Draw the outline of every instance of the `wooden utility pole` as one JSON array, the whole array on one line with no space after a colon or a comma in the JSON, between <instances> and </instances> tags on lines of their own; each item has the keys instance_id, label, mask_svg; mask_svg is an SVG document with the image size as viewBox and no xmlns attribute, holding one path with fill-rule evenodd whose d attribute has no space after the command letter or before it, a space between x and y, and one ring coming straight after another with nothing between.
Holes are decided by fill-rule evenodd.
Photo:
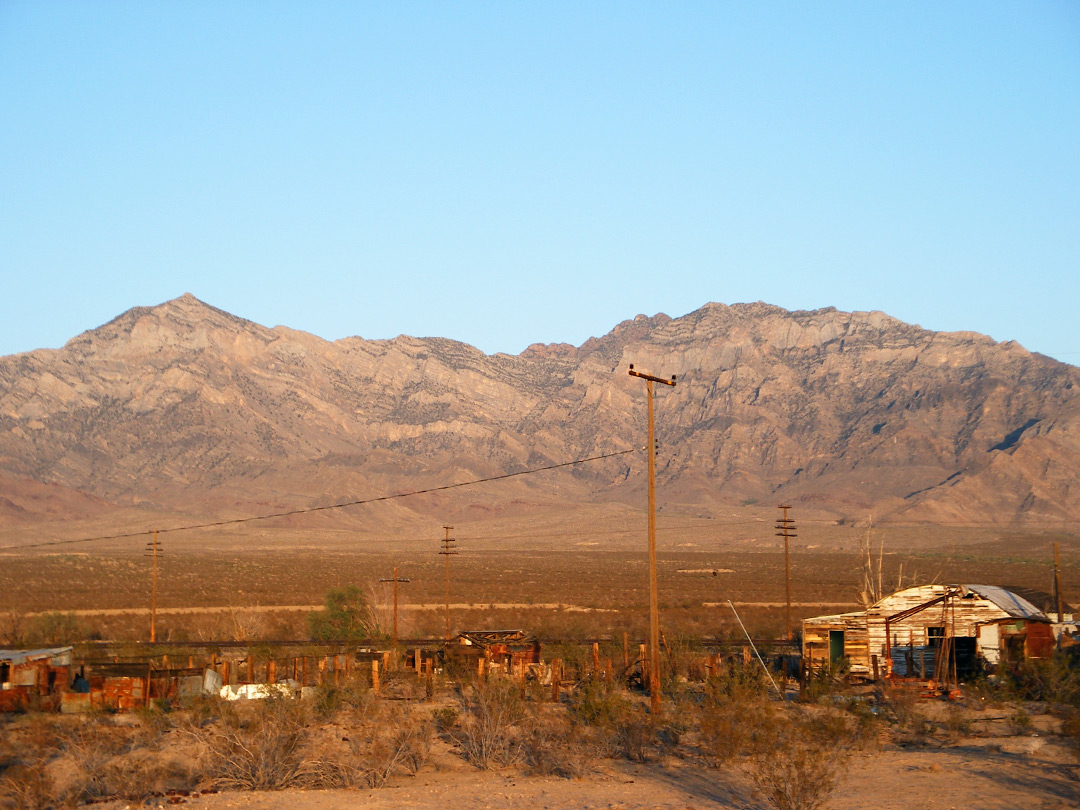
<instances>
[{"instance_id":1,"label":"wooden utility pole","mask_svg":"<svg viewBox=\"0 0 1080 810\"><path fill-rule=\"evenodd\" d=\"M1060 560L1059 543L1054 542L1054 594L1056 605L1057 621L1060 625L1063 621L1063 602L1061 593Z\"/></svg>"},{"instance_id":2,"label":"wooden utility pole","mask_svg":"<svg viewBox=\"0 0 1080 810\"><path fill-rule=\"evenodd\" d=\"M398 644L398 583L407 583L411 581L407 578L402 580L398 576L398 568L394 566L393 573L393 578L389 580L381 578L380 582L393 582L393 645L396 650Z\"/></svg>"},{"instance_id":3,"label":"wooden utility pole","mask_svg":"<svg viewBox=\"0 0 1080 810\"><path fill-rule=\"evenodd\" d=\"M650 652L649 685L651 708L654 715L659 714L661 708L660 697L658 593L655 531L656 529L655 506L655 450L653 388L654 382L674 387L677 382L674 374L669 380L635 371L633 364L629 364L629 375L646 380L647 396L648 430L648 530L650 599Z\"/></svg>"},{"instance_id":4,"label":"wooden utility pole","mask_svg":"<svg viewBox=\"0 0 1080 810\"><path fill-rule=\"evenodd\" d=\"M450 532L454 527L444 524L445 536L442 541L442 549L439 553L443 555L445 559L446 583L446 623L445 640L448 644L450 640L450 587L449 564L449 556L457 553L451 544L457 541L450 537Z\"/></svg>"},{"instance_id":5,"label":"wooden utility pole","mask_svg":"<svg viewBox=\"0 0 1080 810\"><path fill-rule=\"evenodd\" d=\"M791 612L791 599L789 553L789 538L797 537L794 521L788 518L788 511L791 505L779 505L779 509L783 510L783 516L778 519L776 536L784 537L785 584L786 592L786 632L788 641L793 640L793 632Z\"/></svg>"},{"instance_id":6,"label":"wooden utility pole","mask_svg":"<svg viewBox=\"0 0 1080 810\"><path fill-rule=\"evenodd\" d=\"M147 542L146 547L146 556L152 557L152 589L151 608L150 631L150 642L156 642L156 618L158 579L158 556L160 552L160 545L158 539L158 530L152 530L153 539Z\"/></svg>"}]
</instances>

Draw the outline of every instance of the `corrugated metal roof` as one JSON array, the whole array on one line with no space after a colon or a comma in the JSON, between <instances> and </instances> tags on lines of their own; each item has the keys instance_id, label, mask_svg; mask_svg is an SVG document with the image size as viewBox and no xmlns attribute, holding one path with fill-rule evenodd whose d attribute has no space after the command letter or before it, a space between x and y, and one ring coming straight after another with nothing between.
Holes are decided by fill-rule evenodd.
<instances>
[{"instance_id":1,"label":"corrugated metal roof","mask_svg":"<svg viewBox=\"0 0 1080 810\"><path fill-rule=\"evenodd\" d=\"M1025 599L1012 592L997 586L973 584L967 584L962 586L970 591L991 602L1011 616L1020 619L1031 619L1049 621L1048 617L1041 611Z\"/></svg>"},{"instance_id":2,"label":"corrugated metal roof","mask_svg":"<svg viewBox=\"0 0 1080 810\"><path fill-rule=\"evenodd\" d=\"M65 647L33 649L31 650L0 650L0 662L5 662L14 665L20 665L31 660L39 660L45 658L57 658L69 655L73 650L72 646ZM56 661L53 665L59 665Z\"/></svg>"}]
</instances>

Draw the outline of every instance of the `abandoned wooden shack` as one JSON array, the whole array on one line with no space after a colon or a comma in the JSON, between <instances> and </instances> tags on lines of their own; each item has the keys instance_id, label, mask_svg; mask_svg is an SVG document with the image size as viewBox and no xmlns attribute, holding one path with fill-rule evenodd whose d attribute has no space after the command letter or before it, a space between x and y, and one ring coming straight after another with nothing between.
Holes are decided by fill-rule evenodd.
<instances>
[{"instance_id":1,"label":"abandoned wooden shack","mask_svg":"<svg viewBox=\"0 0 1080 810\"><path fill-rule=\"evenodd\" d=\"M537 665L541 663L540 651L542 646L537 638L523 630L485 630L481 631L464 631L455 638L454 642L446 647L446 655L448 662L455 660L484 659L486 667L496 671L501 670L509 674L531 665Z\"/></svg>"},{"instance_id":2,"label":"abandoned wooden shack","mask_svg":"<svg viewBox=\"0 0 1080 810\"><path fill-rule=\"evenodd\" d=\"M802 621L803 665L811 671L845 662L851 675L871 679L884 677L950 680L967 677L1001 662L1050 656L1054 648L1054 634L1048 617L1025 599L1001 587L982 585L934 585L911 587L889 595L863 611L809 618Z\"/></svg>"}]
</instances>

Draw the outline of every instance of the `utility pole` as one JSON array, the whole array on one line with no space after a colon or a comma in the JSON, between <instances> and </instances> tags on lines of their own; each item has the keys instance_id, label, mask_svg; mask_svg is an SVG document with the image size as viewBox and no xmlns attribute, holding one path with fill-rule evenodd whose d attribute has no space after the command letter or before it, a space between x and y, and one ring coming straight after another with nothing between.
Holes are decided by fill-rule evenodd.
<instances>
[{"instance_id":1,"label":"utility pole","mask_svg":"<svg viewBox=\"0 0 1080 810\"><path fill-rule=\"evenodd\" d=\"M793 639L791 610L791 599L789 553L789 538L797 537L795 521L788 518L788 511L791 505L781 505L776 508L783 510L783 514L774 528L778 530L775 535L784 538L785 583L786 593L786 627L787 637L789 641Z\"/></svg>"},{"instance_id":2,"label":"utility pole","mask_svg":"<svg viewBox=\"0 0 1080 810\"><path fill-rule=\"evenodd\" d=\"M152 591L151 610L150 633L150 642L156 642L156 618L158 574L158 557L161 552L158 537L158 530L152 530L153 539L147 542L145 556L150 556L152 559Z\"/></svg>"},{"instance_id":3,"label":"utility pole","mask_svg":"<svg viewBox=\"0 0 1080 810\"><path fill-rule=\"evenodd\" d=\"M1054 545L1054 594L1056 606L1057 621L1060 625L1063 621L1063 602L1061 594L1060 563L1059 543L1055 542Z\"/></svg>"},{"instance_id":4,"label":"utility pole","mask_svg":"<svg viewBox=\"0 0 1080 810\"><path fill-rule=\"evenodd\" d=\"M659 636L658 592L655 531L656 527L655 508L655 450L653 388L654 382L674 387L677 381L674 374L670 380L635 371L632 363L629 367L629 375L646 380L648 410L648 524L649 573L650 593L650 651L649 686L651 710L654 715L658 715L660 711Z\"/></svg>"},{"instance_id":5,"label":"utility pole","mask_svg":"<svg viewBox=\"0 0 1080 810\"><path fill-rule=\"evenodd\" d=\"M398 644L398 583L409 583L411 579L400 579L398 576L398 568L394 566L392 579L380 579L380 582L393 582L393 597L394 601L393 618L393 645L396 650Z\"/></svg>"},{"instance_id":6,"label":"utility pole","mask_svg":"<svg viewBox=\"0 0 1080 810\"><path fill-rule=\"evenodd\" d=\"M445 536L442 541L442 549L439 553L444 555L446 566L446 628L445 639L448 644L450 640L450 587L449 564L449 556L458 553L451 544L457 541L450 537L450 532L454 527L444 524Z\"/></svg>"}]
</instances>

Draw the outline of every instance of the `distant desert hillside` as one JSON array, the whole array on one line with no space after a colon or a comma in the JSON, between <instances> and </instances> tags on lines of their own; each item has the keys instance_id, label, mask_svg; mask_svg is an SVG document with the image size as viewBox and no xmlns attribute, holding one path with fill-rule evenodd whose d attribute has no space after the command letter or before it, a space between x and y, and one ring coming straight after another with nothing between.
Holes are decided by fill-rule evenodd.
<instances>
[{"instance_id":1,"label":"distant desert hillside","mask_svg":"<svg viewBox=\"0 0 1080 810\"><path fill-rule=\"evenodd\" d=\"M285 327L266 328L185 296L158 306L133 309L62 347L0 358L0 514L9 525L106 514L112 509L208 517L256 514L465 481L644 446L645 384L627 374L628 365L679 381L657 392L658 499L666 511L707 515L720 508L787 501L807 513L862 520L868 513L913 521L993 521L1034 525L1080 518L1080 369L979 334L931 332L876 312L788 311L764 304L709 304L682 318L639 316L578 347L560 344L492 356L448 338L343 339L332 343ZM645 455L638 453L453 493L441 502L503 514L568 504L643 503ZM387 503L380 520L433 509L433 502L419 498Z\"/></svg>"}]
</instances>

